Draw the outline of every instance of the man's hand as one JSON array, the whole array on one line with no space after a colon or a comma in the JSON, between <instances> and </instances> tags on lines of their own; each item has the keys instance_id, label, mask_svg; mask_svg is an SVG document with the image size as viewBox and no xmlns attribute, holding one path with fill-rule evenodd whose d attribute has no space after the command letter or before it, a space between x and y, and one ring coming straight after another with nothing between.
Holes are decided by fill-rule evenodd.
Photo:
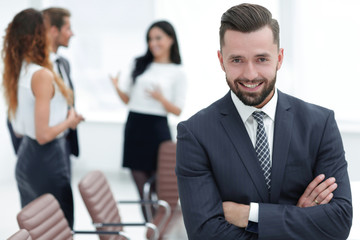
<instances>
[{"instance_id":1,"label":"man's hand","mask_svg":"<svg viewBox=\"0 0 360 240\"><path fill-rule=\"evenodd\" d=\"M228 201L230 202L223 202L223 208L225 219L230 223L241 228L246 228L248 224L248 222L250 207L249 205L240 204L232 202Z\"/></svg>"},{"instance_id":2,"label":"man's hand","mask_svg":"<svg viewBox=\"0 0 360 240\"><path fill-rule=\"evenodd\" d=\"M322 204L326 204L330 202L333 197L333 191L337 188L337 184L334 182L336 181L334 177L331 177L324 181L322 181L326 178L324 174L321 174L315 178L308 186L303 194L298 201L297 206L302 208L306 207L310 207Z\"/></svg>"}]
</instances>

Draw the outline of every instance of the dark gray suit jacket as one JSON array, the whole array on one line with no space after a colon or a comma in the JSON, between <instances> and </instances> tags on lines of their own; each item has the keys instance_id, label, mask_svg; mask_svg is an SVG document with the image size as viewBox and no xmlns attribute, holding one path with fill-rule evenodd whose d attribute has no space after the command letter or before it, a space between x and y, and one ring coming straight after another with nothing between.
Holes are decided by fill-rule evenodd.
<instances>
[{"instance_id":1,"label":"dark gray suit jacket","mask_svg":"<svg viewBox=\"0 0 360 240\"><path fill-rule=\"evenodd\" d=\"M352 206L350 185L341 137L332 111L307 103L278 91L278 102L276 112L273 145L271 194L269 195L255 151L244 125L231 99L230 93L207 108L199 112L188 120L178 124L177 161L176 169L182 210L189 239L222 239L226 240L237 239L303 239L330 239L339 240L347 238L352 224ZM328 177L335 176L338 187L330 204L306 208L296 207L296 203L310 182L321 173ZM255 202L259 203L259 214L258 233L253 233L230 224L225 220L222 205L222 201L231 201L244 204Z\"/></svg>"},{"instance_id":2,"label":"dark gray suit jacket","mask_svg":"<svg viewBox=\"0 0 360 240\"><path fill-rule=\"evenodd\" d=\"M67 140L68 149L72 155L77 156L75 157L79 156L79 147L78 142L77 129L73 130L74 129L69 129L69 132L66 138ZM60 56L58 59L62 65L63 65L69 81L70 88L74 91L74 89L72 81L70 75L70 65L68 61L68 60L63 57ZM74 102L75 104L75 100L74 98Z\"/></svg>"}]
</instances>

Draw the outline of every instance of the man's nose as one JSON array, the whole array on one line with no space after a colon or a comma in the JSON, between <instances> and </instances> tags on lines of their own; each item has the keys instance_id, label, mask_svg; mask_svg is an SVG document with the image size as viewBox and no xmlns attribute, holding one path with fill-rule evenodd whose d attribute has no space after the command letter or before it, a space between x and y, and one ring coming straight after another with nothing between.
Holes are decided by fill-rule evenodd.
<instances>
[{"instance_id":1,"label":"man's nose","mask_svg":"<svg viewBox=\"0 0 360 240\"><path fill-rule=\"evenodd\" d=\"M258 77L258 73L256 68L253 63L249 62L248 62L245 67L243 74L243 77L250 80L255 79Z\"/></svg>"}]
</instances>

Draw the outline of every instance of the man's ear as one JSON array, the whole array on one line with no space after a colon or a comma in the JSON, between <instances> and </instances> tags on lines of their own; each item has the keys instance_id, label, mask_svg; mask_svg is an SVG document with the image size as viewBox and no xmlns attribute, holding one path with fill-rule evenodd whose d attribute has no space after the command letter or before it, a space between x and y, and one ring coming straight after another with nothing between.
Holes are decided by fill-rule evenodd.
<instances>
[{"instance_id":1,"label":"man's ear","mask_svg":"<svg viewBox=\"0 0 360 240\"><path fill-rule=\"evenodd\" d=\"M283 62L284 54L284 49L282 48L279 49L278 58L277 69L278 71L281 67Z\"/></svg>"},{"instance_id":2,"label":"man's ear","mask_svg":"<svg viewBox=\"0 0 360 240\"><path fill-rule=\"evenodd\" d=\"M223 62L223 58L222 54L220 50L218 50L217 53L220 64L223 71L225 72L225 70Z\"/></svg>"},{"instance_id":3,"label":"man's ear","mask_svg":"<svg viewBox=\"0 0 360 240\"><path fill-rule=\"evenodd\" d=\"M57 36L58 35L60 31L59 30L56 26L52 26L49 28L49 32L51 36Z\"/></svg>"}]
</instances>

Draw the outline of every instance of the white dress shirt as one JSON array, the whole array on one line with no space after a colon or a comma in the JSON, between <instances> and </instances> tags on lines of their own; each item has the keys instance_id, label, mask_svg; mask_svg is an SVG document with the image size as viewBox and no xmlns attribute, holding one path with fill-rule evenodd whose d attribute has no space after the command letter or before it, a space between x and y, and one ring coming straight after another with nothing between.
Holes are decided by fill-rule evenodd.
<instances>
[{"instance_id":1,"label":"white dress shirt","mask_svg":"<svg viewBox=\"0 0 360 240\"><path fill-rule=\"evenodd\" d=\"M270 151L270 164L272 165L273 140L274 130L274 126L276 109L278 98L277 90L275 88L275 93L268 103L260 109L250 106L245 105L231 90L231 97L234 104L244 124L250 138L255 149L256 139L257 123L255 119L253 118L252 113L255 111L262 111L265 113L263 121L264 121L264 125L266 133L268 140ZM249 221L258 222L258 203L250 202L250 208Z\"/></svg>"},{"instance_id":2,"label":"white dress shirt","mask_svg":"<svg viewBox=\"0 0 360 240\"><path fill-rule=\"evenodd\" d=\"M63 65L61 65L58 67L56 60L60 58L60 56L53 52L51 52L50 55L50 59L53 65L53 69L55 73L59 75L63 80L66 86L70 88L70 83L66 72ZM59 71L60 69L61 73Z\"/></svg>"}]
</instances>

